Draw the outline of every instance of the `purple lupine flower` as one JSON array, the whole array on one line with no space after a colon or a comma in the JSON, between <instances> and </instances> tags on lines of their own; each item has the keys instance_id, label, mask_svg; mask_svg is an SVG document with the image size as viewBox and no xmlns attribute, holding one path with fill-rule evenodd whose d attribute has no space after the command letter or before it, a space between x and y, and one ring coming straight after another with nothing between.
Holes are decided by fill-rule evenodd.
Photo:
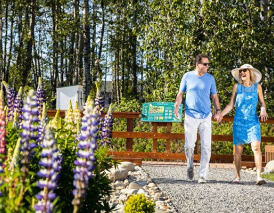
<instances>
[{"instance_id":1,"label":"purple lupine flower","mask_svg":"<svg viewBox=\"0 0 274 213\"><path fill-rule=\"evenodd\" d=\"M96 88L96 96L94 100L94 106L97 107L97 108L101 115L101 112L104 107L104 97L100 96L100 90L98 82L95 82Z\"/></svg>"},{"instance_id":2,"label":"purple lupine flower","mask_svg":"<svg viewBox=\"0 0 274 213\"><path fill-rule=\"evenodd\" d=\"M43 107L42 116L39 123L38 130L38 137L37 142L42 142L44 138L45 131L48 120L46 110L45 104L44 102Z\"/></svg>"},{"instance_id":3,"label":"purple lupine flower","mask_svg":"<svg viewBox=\"0 0 274 213\"><path fill-rule=\"evenodd\" d=\"M96 143L98 128L98 120L99 122L97 111L96 113L96 108L93 108L91 103L87 102L85 107L84 116L82 120L82 124L81 131L79 138L77 157L74 163L76 167L75 166L74 173L74 181L73 183L75 187L73 191L74 198L72 202L74 206L74 212L77 212L79 209L81 201L86 195L86 190L88 187L88 181L92 176L92 172L94 168L94 164L95 160L94 154L96 147Z\"/></svg>"},{"instance_id":4,"label":"purple lupine flower","mask_svg":"<svg viewBox=\"0 0 274 213\"><path fill-rule=\"evenodd\" d=\"M7 99L8 103L7 104L8 108L8 112L7 119L9 121L13 121L14 109L14 104L16 95L15 90L11 87L4 81L3 82L3 86L4 84L7 94Z\"/></svg>"},{"instance_id":5,"label":"purple lupine flower","mask_svg":"<svg viewBox=\"0 0 274 213\"><path fill-rule=\"evenodd\" d=\"M104 145L104 148L107 144L111 144L112 133L113 125L113 121L112 108L110 104L108 111L108 112L105 116L104 121L102 126L101 139L101 143L103 147Z\"/></svg>"},{"instance_id":6,"label":"purple lupine flower","mask_svg":"<svg viewBox=\"0 0 274 213\"><path fill-rule=\"evenodd\" d=\"M102 135L102 129L104 121L104 119L105 118L101 117L102 112L104 108L104 97L102 96L100 96L100 87L98 83L99 82L95 82L96 88L96 96L94 101L94 105L96 109L98 114L100 115L98 129L99 129L98 133L98 137L100 138L102 137L101 133Z\"/></svg>"},{"instance_id":7,"label":"purple lupine flower","mask_svg":"<svg viewBox=\"0 0 274 213\"><path fill-rule=\"evenodd\" d=\"M33 150L36 146L37 141L38 137L38 121L39 123L38 114L38 110L35 92L34 90L30 90L27 97L26 103L24 104L23 111L23 115L22 130L23 130L21 134L21 145L20 149L22 152L22 158L21 160L22 168L21 167L23 182L25 182L28 173L29 167L29 162L33 154Z\"/></svg>"},{"instance_id":8,"label":"purple lupine flower","mask_svg":"<svg viewBox=\"0 0 274 213\"><path fill-rule=\"evenodd\" d=\"M41 159L38 164L42 167L37 174L41 179L37 183L38 187L42 190L35 196L38 200L34 207L36 212L43 212L50 213L54 211L54 206L52 202L56 199L56 195L54 191L57 187L57 183L61 169L61 163L62 159L56 145L56 141L54 136L50 128L51 127L47 127L45 131L45 136L41 144L42 150L41 155Z\"/></svg>"},{"instance_id":9,"label":"purple lupine flower","mask_svg":"<svg viewBox=\"0 0 274 213\"><path fill-rule=\"evenodd\" d=\"M43 86L41 79L41 77L39 77L37 91L36 96L37 94L37 98L38 106L39 116L42 116L43 105L46 101L46 94L44 89Z\"/></svg>"},{"instance_id":10,"label":"purple lupine flower","mask_svg":"<svg viewBox=\"0 0 274 213\"><path fill-rule=\"evenodd\" d=\"M14 111L16 110L18 122L20 124L22 120L22 115L23 101L22 88L21 86L18 92L14 101Z\"/></svg>"},{"instance_id":11,"label":"purple lupine flower","mask_svg":"<svg viewBox=\"0 0 274 213\"><path fill-rule=\"evenodd\" d=\"M5 128L6 126L5 118L4 101L3 92L1 89L0 94L0 155L5 155L6 153L6 142L5 138L6 132ZM5 159L5 158L0 156L0 173L3 173L3 163ZM0 177L0 187L3 183L3 179L2 181ZM2 192L0 190L0 197L2 196Z\"/></svg>"}]
</instances>

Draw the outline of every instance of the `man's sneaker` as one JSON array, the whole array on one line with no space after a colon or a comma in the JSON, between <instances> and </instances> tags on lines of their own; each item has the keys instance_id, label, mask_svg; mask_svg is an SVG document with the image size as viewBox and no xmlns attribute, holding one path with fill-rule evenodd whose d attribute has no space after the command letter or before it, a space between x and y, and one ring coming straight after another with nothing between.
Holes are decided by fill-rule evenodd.
<instances>
[{"instance_id":1,"label":"man's sneaker","mask_svg":"<svg viewBox=\"0 0 274 213\"><path fill-rule=\"evenodd\" d=\"M189 180L193 180L194 176L194 172L193 167L189 168L187 170L187 179Z\"/></svg>"},{"instance_id":2,"label":"man's sneaker","mask_svg":"<svg viewBox=\"0 0 274 213\"><path fill-rule=\"evenodd\" d=\"M204 177L199 177L198 179L198 183L202 184L207 182Z\"/></svg>"}]
</instances>

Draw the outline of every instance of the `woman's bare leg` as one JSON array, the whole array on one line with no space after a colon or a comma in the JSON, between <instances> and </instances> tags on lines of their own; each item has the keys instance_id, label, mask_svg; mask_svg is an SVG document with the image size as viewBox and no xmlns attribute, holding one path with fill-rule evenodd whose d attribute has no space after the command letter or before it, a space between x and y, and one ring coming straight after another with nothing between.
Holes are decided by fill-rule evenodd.
<instances>
[{"instance_id":1,"label":"woman's bare leg","mask_svg":"<svg viewBox=\"0 0 274 213\"><path fill-rule=\"evenodd\" d=\"M254 158L256 169L257 175L257 179L261 178L262 162L262 158L261 149L260 147L261 143L256 141L251 143L252 149L254 153Z\"/></svg>"},{"instance_id":2,"label":"woman's bare leg","mask_svg":"<svg viewBox=\"0 0 274 213\"><path fill-rule=\"evenodd\" d=\"M243 145L235 145L235 152L234 157L236 173L236 178L240 178L241 162L241 158L243 150Z\"/></svg>"}]
</instances>

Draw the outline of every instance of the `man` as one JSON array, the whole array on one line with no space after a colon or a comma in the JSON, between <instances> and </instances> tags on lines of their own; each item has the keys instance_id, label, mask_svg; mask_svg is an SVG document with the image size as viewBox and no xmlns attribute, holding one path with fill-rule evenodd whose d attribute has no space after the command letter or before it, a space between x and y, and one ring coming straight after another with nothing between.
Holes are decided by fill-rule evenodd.
<instances>
[{"instance_id":1,"label":"man","mask_svg":"<svg viewBox=\"0 0 274 213\"><path fill-rule=\"evenodd\" d=\"M199 174L198 183L205 183L208 176L209 164L211 153L211 116L212 118L211 109L210 94L218 116L222 117L221 113L219 101L217 94L215 80L213 76L207 73L209 66L209 57L203 54L199 54L195 59L195 70L185 73L182 78L179 91L176 98L174 112L176 117L178 117L178 110L183 98L183 94L186 93L185 104L185 119L184 123L185 133L185 152L187 160L187 179L192 180L194 176L194 171L193 160L195 143L197 139L197 131L199 130L201 141L201 156Z\"/></svg>"}]
</instances>

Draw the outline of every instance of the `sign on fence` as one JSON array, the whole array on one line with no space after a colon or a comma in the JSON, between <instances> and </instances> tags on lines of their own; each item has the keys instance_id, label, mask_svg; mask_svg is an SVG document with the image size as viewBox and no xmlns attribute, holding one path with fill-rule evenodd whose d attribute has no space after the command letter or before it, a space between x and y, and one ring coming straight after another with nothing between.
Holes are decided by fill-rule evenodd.
<instances>
[{"instance_id":1,"label":"sign on fence","mask_svg":"<svg viewBox=\"0 0 274 213\"><path fill-rule=\"evenodd\" d=\"M151 102L147 103L144 103L142 106L142 114L141 121L148 122L182 122L182 105L179 106L179 116L177 117L175 116L174 111L174 102Z\"/></svg>"}]
</instances>

